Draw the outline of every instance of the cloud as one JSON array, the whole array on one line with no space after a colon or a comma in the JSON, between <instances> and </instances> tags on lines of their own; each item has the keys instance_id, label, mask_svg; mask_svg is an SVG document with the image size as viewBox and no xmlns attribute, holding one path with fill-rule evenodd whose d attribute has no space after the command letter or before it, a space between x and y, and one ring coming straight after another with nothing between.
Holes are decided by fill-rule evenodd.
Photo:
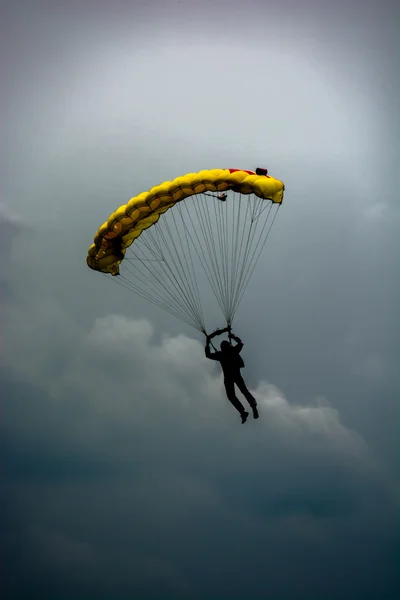
<instances>
[{"instance_id":1,"label":"cloud","mask_svg":"<svg viewBox=\"0 0 400 600\"><path fill-rule=\"evenodd\" d=\"M3 333L4 323L7 318L7 308L14 299L12 267L12 249L14 240L22 230L23 227L22 222L4 203L0 202L0 254L1 258L0 263L0 358L4 350L4 344Z\"/></svg>"},{"instance_id":2,"label":"cloud","mask_svg":"<svg viewBox=\"0 0 400 600\"><path fill-rule=\"evenodd\" d=\"M5 279L11 265L11 254L13 241L18 234L22 229L22 222L4 203L0 202L0 250L2 258L0 265L0 277L2 281Z\"/></svg>"},{"instance_id":3,"label":"cloud","mask_svg":"<svg viewBox=\"0 0 400 600\"><path fill-rule=\"evenodd\" d=\"M170 593L174 598L203 598L214 588L217 597L243 598L271 596L283 598L318 596L356 598L357 585L381 586L381 576L367 572L374 567L375 553L367 544L384 548L390 558L393 500L391 487L362 437L342 424L338 413L322 398L309 405L292 405L277 387L262 381L253 391L260 405L260 419L241 425L239 417L224 396L222 379L217 365L206 359L200 342L183 335L158 337L149 321L114 315L96 319L91 330L81 335L80 342L64 370L38 387L20 381L8 371L2 373L6 398L1 435L5 465L5 513L9 516L5 540L9 551L9 586L16 569L16 555L29 574L27 581L38 592L46 580L53 595L63 599L77 587L89 598L127 597L133 592L144 598L161 598ZM337 581L337 569L347 570L347 561L357 564L365 574L352 574L352 581ZM13 584L22 594L23 582ZM249 579L241 570L250 569ZM17 549L15 538L23 540ZM312 561L319 565L315 574Z\"/></svg>"}]
</instances>

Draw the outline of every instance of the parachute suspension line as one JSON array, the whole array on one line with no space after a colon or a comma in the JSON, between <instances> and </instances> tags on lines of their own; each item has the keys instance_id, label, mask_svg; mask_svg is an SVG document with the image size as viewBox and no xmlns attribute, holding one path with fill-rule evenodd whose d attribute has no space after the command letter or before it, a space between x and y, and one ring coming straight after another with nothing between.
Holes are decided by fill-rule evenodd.
<instances>
[{"instance_id":1,"label":"parachute suspension line","mask_svg":"<svg viewBox=\"0 0 400 600\"><path fill-rule=\"evenodd\" d=\"M246 227L243 228L243 236L242 241L245 241L245 247L243 252L243 245L241 245L240 253L241 265L239 265L238 272L236 273L235 288L235 292L233 301L233 305L235 307L238 296L238 292L241 287L245 272L248 268L249 264L248 259L249 254L253 246L257 230L257 225L261 223L257 220L256 226L252 226L254 222L251 218L251 203L254 198L249 198L246 214L246 226L249 220L248 229L248 234L246 231Z\"/></svg>"},{"instance_id":2,"label":"parachute suspension line","mask_svg":"<svg viewBox=\"0 0 400 600\"><path fill-rule=\"evenodd\" d=\"M232 323L233 318L260 256L273 223L271 223L266 236L263 235L271 213L272 202L261 199L253 195L249 196L234 193L229 204L231 209L228 214L228 203L218 202L214 204L215 210L215 225L217 232L212 239L217 240L220 248L213 246L211 259L221 260L221 270L218 263L214 267L215 274L223 285L223 290L219 289L219 301L228 324ZM211 219L206 210L206 231L212 231ZM202 215L197 215L200 222Z\"/></svg>"},{"instance_id":3,"label":"parachute suspension line","mask_svg":"<svg viewBox=\"0 0 400 600\"><path fill-rule=\"evenodd\" d=\"M233 320L233 311L235 294L237 290L239 273L241 272L245 265L245 260L246 256L243 252L243 246L248 238L249 233L246 232L246 226L249 219L251 197L242 198L240 194L235 194L234 201L233 220L235 224L235 217L236 215L236 235L232 243L233 245L233 256L234 256L232 272L231 300L230 307L230 316ZM244 219L241 215L244 201L247 201ZM235 215L235 208L236 204L238 208ZM242 221L243 223L241 228Z\"/></svg>"},{"instance_id":4,"label":"parachute suspension line","mask_svg":"<svg viewBox=\"0 0 400 600\"><path fill-rule=\"evenodd\" d=\"M232 223L231 225L227 219L227 235L228 273L229 283L228 285L229 301L227 312L227 322L232 322L232 315L231 306L234 287L234 283L235 263L236 265L238 246L233 242L239 239L239 223L238 219L235 226L235 218L236 194L232 193ZM231 231L231 244L229 241L229 231ZM240 211L241 205L239 202L238 208Z\"/></svg>"},{"instance_id":5,"label":"parachute suspension line","mask_svg":"<svg viewBox=\"0 0 400 600\"><path fill-rule=\"evenodd\" d=\"M182 293L192 316L201 327L204 325L201 307L196 302L196 289L191 289L189 280L191 275L187 260L187 253L190 253L190 248L186 249L183 244L183 237L179 233L179 228L177 227L174 212L172 209L171 214L178 235L172 231L167 219L163 221L168 234L168 238L172 243L175 252L170 252L170 259L174 266L174 270L172 270L167 261L166 265L172 277L173 277ZM182 252L179 251L175 239L180 242ZM168 242L162 231L160 233L163 237L165 243Z\"/></svg>"},{"instance_id":6,"label":"parachute suspension line","mask_svg":"<svg viewBox=\"0 0 400 600\"><path fill-rule=\"evenodd\" d=\"M247 286L249 273L253 272L255 265L254 259L257 254L257 250L263 247L262 241L264 229L271 210L272 202L268 202L267 206L262 206L266 201L254 196L243 196L235 193L231 202L214 201L214 217L209 201L204 198L212 194L202 194L190 205L186 202L180 203L179 210L182 216L182 222L186 235L191 235L186 224L189 220L193 228L191 240L215 296L226 319L227 323L231 323L241 298ZM196 226L193 221L189 207L196 213ZM182 213L185 209L188 219L183 218ZM266 219L259 218L263 212ZM228 214L228 205L231 209Z\"/></svg>"},{"instance_id":7,"label":"parachute suspension line","mask_svg":"<svg viewBox=\"0 0 400 600\"><path fill-rule=\"evenodd\" d=\"M232 227L230 227L229 216L226 207L223 215L223 208L220 202L219 214L216 218L217 225L219 229L219 237L221 245L221 260L224 267L225 293L224 313L227 323L231 323L232 319L232 313L231 309L234 280L234 255L238 254L234 241L238 239L238 229L235 230L235 205L234 198L232 198L231 206L232 208ZM231 229L231 241L229 238L229 232Z\"/></svg>"},{"instance_id":8,"label":"parachute suspension line","mask_svg":"<svg viewBox=\"0 0 400 600\"><path fill-rule=\"evenodd\" d=\"M267 229L273 203L255 196L229 192L229 198L220 198L215 194L205 193L180 201L161 215L158 221L142 232L128 249L126 257L121 264L121 276L112 279L196 329L205 332L205 325L201 299L204 285L207 281L228 324L232 323L234 316L264 247L277 213Z\"/></svg>"},{"instance_id":9,"label":"parachute suspension line","mask_svg":"<svg viewBox=\"0 0 400 600\"><path fill-rule=\"evenodd\" d=\"M160 245L153 241L153 245L147 242L146 238L152 239L153 237L152 228L147 230L147 235L142 237L140 241L142 246L144 246L147 252L154 257L153 260L159 260L159 261L163 260L163 254ZM144 256L143 258L148 261L153 259L147 257L143 251ZM131 260L130 258L126 260Z\"/></svg>"},{"instance_id":10,"label":"parachute suspension line","mask_svg":"<svg viewBox=\"0 0 400 600\"><path fill-rule=\"evenodd\" d=\"M182 255L185 261L186 255L181 236L175 232L172 233L167 221L164 215L163 225L167 232L168 236L155 224L152 229L157 228L157 233L159 237L158 247L163 258L161 265L152 265L152 270L147 264L145 265L148 270L151 277L156 279L162 292L167 293L168 298L164 298L165 305L169 304L170 308L174 310L178 307L186 316L186 321L190 320L194 327L202 331L204 328L204 319L201 309L196 301L186 276L191 273L189 268L184 269L184 265L180 256L180 252L174 240L179 240L182 247ZM143 233L132 246L139 246L144 237ZM163 251L161 251L161 243L163 247ZM150 231L146 231L145 234L150 233Z\"/></svg>"},{"instance_id":11,"label":"parachute suspension line","mask_svg":"<svg viewBox=\"0 0 400 600\"><path fill-rule=\"evenodd\" d=\"M175 300L173 290L169 292L170 297L166 296L163 296L159 289L153 284L154 291L150 286L151 282L147 276L144 280L140 277L139 277L137 272L132 271L128 268L127 270L133 275L134 279L139 281L151 291L142 290L137 284L123 276L122 276L125 281L132 290L135 291L144 298L176 315L180 318L190 319L192 322L196 322L189 317L191 316L186 314L187 312L185 305L181 302ZM161 281L154 273L150 274L155 277L156 281Z\"/></svg>"},{"instance_id":12,"label":"parachute suspension line","mask_svg":"<svg viewBox=\"0 0 400 600\"><path fill-rule=\"evenodd\" d=\"M112 277L114 278L107 277L107 279L112 281L120 285L124 288L130 291L134 292L146 300L151 302L177 318L184 321L189 325L197 329L197 325L193 322L186 318L185 314L173 309L170 309L163 303L158 302L154 297L144 292L136 285L131 281L123 276L118 277Z\"/></svg>"},{"instance_id":13,"label":"parachute suspension line","mask_svg":"<svg viewBox=\"0 0 400 600\"><path fill-rule=\"evenodd\" d=\"M257 245L254 249L251 260L249 262L249 267L247 271L246 276L243 281L238 291L236 299L234 304L233 311L233 316L234 316L246 290L252 275L255 269L260 257L263 250L265 246L273 225L278 214L279 209L281 205L278 204L273 216L262 242L262 235L259 239ZM265 225L266 227L272 207L272 201L267 213L267 217L265 220ZM258 253L256 256L257 248L259 247ZM255 255L255 260L253 260Z\"/></svg>"},{"instance_id":14,"label":"parachute suspension line","mask_svg":"<svg viewBox=\"0 0 400 600\"><path fill-rule=\"evenodd\" d=\"M147 299L153 301L152 299L156 300L164 306L181 314L185 314L186 312L184 303L180 300L175 299L175 296L173 288L171 289L167 281L165 284L165 288L163 288L163 283L156 273L152 272L147 265L143 264L149 271L151 276L160 283L161 292L156 286L145 274L144 276L145 280L141 279L137 274L137 273L128 268L127 269L134 277L134 278L139 280L145 287L150 288L150 292L145 292L147 295ZM168 292L169 296L162 293L164 291ZM138 267L137 271L142 274ZM154 290L149 286L153 285ZM132 281L130 285L135 285Z\"/></svg>"},{"instance_id":15,"label":"parachute suspension line","mask_svg":"<svg viewBox=\"0 0 400 600\"><path fill-rule=\"evenodd\" d=\"M215 265L214 270L217 284L219 289L221 305L223 306L223 312L225 313L226 300L222 274L223 274L222 266L219 261L221 254L221 248L217 245L218 240L216 235L214 235L215 225L216 219L211 219L211 210L208 210L208 203L205 199L203 194L200 198L199 208L201 207L203 210L200 217L204 217L205 225L204 229L209 241L209 246L211 250L211 258L214 265ZM216 208L214 202L214 217L216 214Z\"/></svg>"},{"instance_id":16,"label":"parachute suspension line","mask_svg":"<svg viewBox=\"0 0 400 600\"><path fill-rule=\"evenodd\" d=\"M217 238L215 230L217 208L214 202L214 219L211 218L211 209L209 201L205 201L203 196L196 208L198 220L201 224L203 234L208 251L209 259L213 272L212 278L215 283L215 295L225 317L226 317L226 290L223 279L223 264L224 266L223 256L221 256L221 242ZM218 205L222 203L218 200Z\"/></svg>"},{"instance_id":17,"label":"parachute suspension line","mask_svg":"<svg viewBox=\"0 0 400 600\"><path fill-rule=\"evenodd\" d=\"M134 265L135 271L131 271L125 264L125 268L132 274L134 279L139 279L144 286L150 289L146 298L155 304L157 299L163 308L169 312L179 313L179 319L186 315L184 320L197 329L204 330L204 318L194 303L185 278L181 275L178 263L175 259L176 253L170 250L167 239L162 231L158 231L163 241L164 248L170 251L170 259L173 267L167 261L159 241L155 241L153 236L150 230L146 230L145 235L141 235L129 249L134 258L129 260L131 265L135 258L140 263ZM143 258L138 254L138 250L143 250L142 245L154 255L149 244L145 242L146 237L154 240L154 245L162 258L157 261L146 256ZM145 274L141 269L140 265L149 272ZM152 227L153 231L157 224ZM139 273L144 279L140 278Z\"/></svg>"},{"instance_id":18,"label":"parachute suspension line","mask_svg":"<svg viewBox=\"0 0 400 600\"><path fill-rule=\"evenodd\" d=\"M229 261L228 252L228 241L227 237L229 229L227 225L228 219L227 206L226 202L219 202L214 204L215 210L215 220L217 228L221 252L221 265L223 273L224 307L225 311L224 315L228 324L229 320Z\"/></svg>"},{"instance_id":19,"label":"parachute suspension line","mask_svg":"<svg viewBox=\"0 0 400 600\"><path fill-rule=\"evenodd\" d=\"M136 271L134 272L126 265L126 269L135 277L142 282L145 287L150 288L150 294L155 294L159 296L160 301L162 301L173 306L177 304L184 308L184 305L180 301L175 299L174 289L172 289L167 278L164 282L162 279L164 274L157 272L154 268L152 270L145 260L138 256L132 248L131 251L140 264L141 265L135 264ZM148 274L143 273L140 267L140 265L149 272L149 273L160 285L160 289L158 289L153 281L149 279ZM138 272L143 276L144 280L139 277ZM135 246L140 249L138 245Z\"/></svg>"},{"instance_id":20,"label":"parachute suspension line","mask_svg":"<svg viewBox=\"0 0 400 600\"><path fill-rule=\"evenodd\" d=\"M191 245L189 242L189 238L187 228L184 226L183 229L185 233L185 238L190 259L191 270L189 267L188 270L192 281L193 287L195 291L197 304L200 317L199 323L205 332L205 322L202 307L199 288L195 274L195 271L193 258ZM178 212L180 216L183 224L184 225L184 222L181 211ZM178 204L179 208L180 208L180 203Z\"/></svg>"},{"instance_id":21,"label":"parachute suspension line","mask_svg":"<svg viewBox=\"0 0 400 600\"><path fill-rule=\"evenodd\" d=\"M196 213L198 224L194 223L187 203L181 203L179 207L183 206L193 228L192 235L192 242L210 285L223 313L224 313L224 308L221 299L221 283L218 278L218 274L216 271L214 256L211 247L210 241L207 236L207 229L203 221L202 216L195 204L193 209ZM185 228L187 228L186 221L182 215L182 221ZM205 248L208 252L208 263L207 261L205 255ZM203 241L200 240L200 234L203 234ZM198 247L194 244L197 239Z\"/></svg>"},{"instance_id":22,"label":"parachute suspension line","mask_svg":"<svg viewBox=\"0 0 400 600\"><path fill-rule=\"evenodd\" d=\"M194 249L196 250L198 259L199 259L209 283L218 301L218 293L216 288L216 284L212 273L210 268L202 255L202 251L201 250L202 246L201 242L199 238L198 229L194 223L186 202L182 202L177 205L181 218L183 227L185 231L187 239L190 238L191 243ZM193 228L193 232L189 232L185 219L183 215L183 208L186 208L186 212L189 220ZM195 236L198 242L199 246L197 249L194 240L193 235ZM199 225L204 225L201 221ZM224 309L220 306L222 311Z\"/></svg>"}]
</instances>

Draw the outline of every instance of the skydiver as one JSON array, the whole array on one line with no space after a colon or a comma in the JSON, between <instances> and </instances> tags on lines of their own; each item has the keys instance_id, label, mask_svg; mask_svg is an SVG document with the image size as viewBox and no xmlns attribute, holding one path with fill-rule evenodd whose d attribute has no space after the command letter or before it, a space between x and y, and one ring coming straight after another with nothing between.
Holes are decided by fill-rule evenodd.
<instances>
[{"instance_id":1,"label":"skydiver","mask_svg":"<svg viewBox=\"0 0 400 600\"><path fill-rule=\"evenodd\" d=\"M257 403L254 397L251 395L241 374L240 369L244 367L244 363L240 353L243 347L243 341L232 333L230 328L223 330L217 330L214 334L208 335L205 348L205 354L208 359L220 361L224 376L224 383L227 397L234 407L237 409L241 416L242 424L246 422L249 414L236 396L235 391L235 383L252 408L254 418L257 419L259 416L257 408ZM211 338L226 331L228 332L229 341L223 340L220 346L221 351L211 352L210 347ZM231 341L233 339L237 342L237 346L232 346Z\"/></svg>"}]
</instances>

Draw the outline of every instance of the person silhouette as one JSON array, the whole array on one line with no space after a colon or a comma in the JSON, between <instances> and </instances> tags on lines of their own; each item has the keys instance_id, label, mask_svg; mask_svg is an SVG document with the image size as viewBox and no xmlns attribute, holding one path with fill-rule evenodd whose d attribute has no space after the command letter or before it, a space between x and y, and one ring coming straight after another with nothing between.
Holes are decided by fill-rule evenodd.
<instances>
[{"instance_id":1,"label":"person silhouette","mask_svg":"<svg viewBox=\"0 0 400 600\"><path fill-rule=\"evenodd\" d=\"M243 394L252 409L254 418L257 419L259 416L257 406L257 402L248 389L240 371L244 367L244 363L240 353L243 347L243 343L241 339L233 334L230 328L223 330L218 330L212 334L206 336L205 354L207 358L220 362L223 371L225 388L227 397L231 403L241 415L242 423L245 423L249 414L245 409L243 405L237 397L235 391L235 384ZM222 333L228 331L229 342L223 339L220 346L220 351L211 352L210 348L211 338ZM231 342L232 338L237 343L234 347Z\"/></svg>"}]
</instances>

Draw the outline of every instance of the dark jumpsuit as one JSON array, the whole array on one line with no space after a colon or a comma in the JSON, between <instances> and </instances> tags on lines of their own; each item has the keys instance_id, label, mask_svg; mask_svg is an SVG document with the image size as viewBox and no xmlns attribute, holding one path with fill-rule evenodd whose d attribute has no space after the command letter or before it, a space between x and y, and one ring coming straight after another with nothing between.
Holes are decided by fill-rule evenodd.
<instances>
[{"instance_id":1,"label":"dark jumpsuit","mask_svg":"<svg viewBox=\"0 0 400 600\"><path fill-rule=\"evenodd\" d=\"M237 337L233 338L238 342L236 346L231 346L225 351L221 351L211 352L208 343L205 348L205 354L208 359L220 361L224 376L224 383L227 396L230 401L240 414L245 413L245 408L236 396L235 391L235 383L253 410L257 405L256 401L249 391L241 374L240 369L244 367L243 361L239 354L243 347L243 342Z\"/></svg>"}]
</instances>

